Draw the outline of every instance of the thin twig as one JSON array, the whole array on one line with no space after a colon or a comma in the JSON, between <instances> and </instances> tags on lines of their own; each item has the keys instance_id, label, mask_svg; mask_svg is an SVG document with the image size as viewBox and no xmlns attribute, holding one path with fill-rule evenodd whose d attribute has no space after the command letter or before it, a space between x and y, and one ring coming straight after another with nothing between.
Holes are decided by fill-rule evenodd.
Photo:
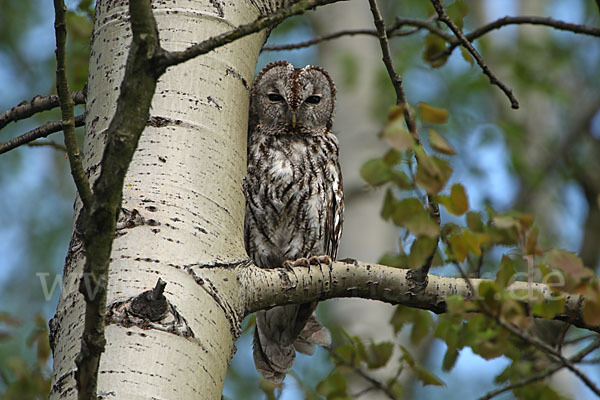
<instances>
[{"instance_id":1,"label":"thin twig","mask_svg":"<svg viewBox=\"0 0 600 400\"><path fill-rule=\"evenodd\" d=\"M65 146L50 140L46 140L44 141L34 141L27 144L27 146L34 147L51 147L59 151L67 153L67 150Z\"/></svg>"},{"instance_id":2,"label":"thin twig","mask_svg":"<svg viewBox=\"0 0 600 400\"><path fill-rule=\"evenodd\" d=\"M530 16L506 16L482 26L464 36L471 42L488 33L493 30L516 24L528 24L545 26L574 33L600 37L600 28L565 22L548 17ZM449 45L444 51L433 57L435 59L449 56L461 42L456 38L446 33L435 24L430 21L410 18L396 17L396 23L386 31L389 38L394 37L407 36L424 29L444 39ZM306 41L289 44L265 46L261 51L274 51L298 49L311 46L321 42L334 39L345 36L361 35L378 36L377 31L365 29L349 29L320 36ZM404 26L412 26L416 29L405 31L398 31Z\"/></svg>"},{"instance_id":3,"label":"thin twig","mask_svg":"<svg viewBox=\"0 0 600 400\"><path fill-rule=\"evenodd\" d=\"M382 58L395 90L397 99L395 103L402 107L404 118L408 129L415 138L418 144L420 141L417 132L415 120L410 110L402 84L402 78L396 71L393 65L389 44L384 21L377 5L376 0L369 0L369 2L375 25L378 33L378 37L382 51Z\"/></svg>"},{"instance_id":4,"label":"thin twig","mask_svg":"<svg viewBox=\"0 0 600 400\"><path fill-rule=\"evenodd\" d=\"M346 0L301 0L294 4L288 8L283 8L269 15L261 16L253 22L240 26L233 30L210 38L187 48L186 50L169 52L164 50L155 57L155 64L159 73L168 67L184 62L200 55L205 54L216 48L232 42L240 38L248 35L276 25L291 16L302 14L306 11L315 7Z\"/></svg>"},{"instance_id":5,"label":"thin twig","mask_svg":"<svg viewBox=\"0 0 600 400\"><path fill-rule=\"evenodd\" d=\"M370 7L378 34L381 50L382 48L382 58L396 93L396 103L402 107L403 116L407 127L417 144L421 143L417 129L415 120L410 109L402 84L402 78L396 71L393 64L385 25L383 18L375 0L369 0ZM408 276L414 287L409 289L412 291L419 291L424 289L427 285L427 276L433 262L433 259L437 250L437 245L421 268L410 270ZM439 207L433 196L427 195L427 207L430 217L440 226L440 216Z\"/></svg>"},{"instance_id":6,"label":"thin twig","mask_svg":"<svg viewBox=\"0 0 600 400\"><path fill-rule=\"evenodd\" d=\"M59 99L57 94L53 94L45 97L37 96L28 101L23 101L0 115L0 129L1 129L11 122L14 122L28 118L37 113L59 107ZM85 93L84 91L74 91L70 93L75 105L85 104L86 100Z\"/></svg>"},{"instance_id":7,"label":"thin twig","mask_svg":"<svg viewBox=\"0 0 600 400\"><path fill-rule=\"evenodd\" d=\"M336 39L344 36L365 35L379 37L377 30L369 29L348 29L328 34L322 35L306 41L290 44L264 46L261 51L275 51L299 49L311 46L321 42ZM443 37L449 42L454 38L432 24L425 20L397 17L395 24L386 30L388 37L394 37L407 36L416 33L422 29L428 29ZM409 30L401 31L404 26L413 26L414 28Z\"/></svg>"},{"instance_id":8,"label":"thin twig","mask_svg":"<svg viewBox=\"0 0 600 400\"><path fill-rule=\"evenodd\" d=\"M510 89L494 75L475 48L471 44L467 38L463 34L460 30L448 16L440 1L441 0L431 0L432 3L438 15L440 21L444 22L452 31L461 43L469 52L473 56L484 73L489 78L491 83L499 87L509 99L511 103L511 107L514 109L519 109L519 104L517 100Z\"/></svg>"},{"instance_id":9,"label":"thin twig","mask_svg":"<svg viewBox=\"0 0 600 400\"><path fill-rule=\"evenodd\" d=\"M391 390L385 385L367 374L360 368L351 363L348 362L341 357L334 351L329 351L330 355L340 364L350 368L357 374L370 383L375 388L381 391L389 398L393 400L396 400L397 398Z\"/></svg>"},{"instance_id":10,"label":"thin twig","mask_svg":"<svg viewBox=\"0 0 600 400\"><path fill-rule=\"evenodd\" d=\"M488 400L501 394L527 385L544 379L552 375L564 367L562 363L558 363L535 375L523 379L488 393L480 398L479 400ZM575 363L583 362L582 359L595 350L600 346L600 337L597 340L569 359L570 362Z\"/></svg>"},{"instance_id":11,"label":"thin twig","mask_svg":"<svg viewBox=\"0 0 600 400\"><path fill-rule=\"evenodd\" d=\"M77 189L78 193L85 208L90 208L93 196L90 184L85 173L75 131L74 102L69 92L66 71L65 52L67 31L66 33L66 7L63 0L54 0L55 18L54 24L56 36L56 56L57 66L56 70L57 90L61 111L64 136L64 141L67 152L72 176Z\"/></svg>"},{"instance_id":12,"label":"thin twig","mask_svg":"<svg viewBox=\"0 0 600 400\"><path fill-rule=\"evenodd\" d=\"M41 138L46 137L53 133L59 132L63 130L63 125L62 121L51 121L41 126L0 144L0 154L3 154L20 146ZM80 115L75 118L75 126L78 127L85 125L85 115Z\"/></svg>"},{"instance_id":13,"label":"thin twig","mask_svg":"<svg viewBox=\"0 0 600 400\"><path fill-rule=\"evenodd\" d=\"M597 337L599 336L596 334L588 334L580 337L568 340L565 340L563 345L570 345L575 344L579 342Z\"/></svg>"}]
</instances>

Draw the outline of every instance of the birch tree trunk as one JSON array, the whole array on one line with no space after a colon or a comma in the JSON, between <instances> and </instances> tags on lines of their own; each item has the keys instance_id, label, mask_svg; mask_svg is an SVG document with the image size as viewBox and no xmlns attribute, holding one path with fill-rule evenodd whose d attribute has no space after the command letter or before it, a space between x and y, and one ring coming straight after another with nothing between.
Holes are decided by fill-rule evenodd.
<instances>
[{"instance_id":1,"label":"birch tree trunk","mask_svg":"<svg viewBox=\"0 0 600 400\"><path fill-rule=\"evenodd\" d=\"M224 298L204 275L211 267L237 263L246 257L243 242L244 199L240 183L246 163L246 137L249 94L257 57L266 35L262 31L171 69L159 81L152 105L150 121L143 134L127 175L123 194L121 220L112 249L107 304L113 319L106 318L106 349L102 356L98 381L98 396L104 398L220 398L225 375L239 329L240 318L227 303L243 295L233 289ZM92 181L98 176L107 127L114 113L131 37L127 1L98 0L90 56L85 143L84 148L86 170ZM64 270L63 289L56 314L51 322L54 359L54 371L50 398L76 398L75 360L80 350L85 304L78 288L85 259L76 222ZM162 47L168 50L178 50L257 18L260 9L249 1L224 2L202 1L154 2L153 11L157 20ZM173 306L170 324L161 323L149 329L123 317L118 306L154 286L159 277L168 282L165 295ZM76 220L81 208L76 204Z\"/></svg>"}]
</instances>

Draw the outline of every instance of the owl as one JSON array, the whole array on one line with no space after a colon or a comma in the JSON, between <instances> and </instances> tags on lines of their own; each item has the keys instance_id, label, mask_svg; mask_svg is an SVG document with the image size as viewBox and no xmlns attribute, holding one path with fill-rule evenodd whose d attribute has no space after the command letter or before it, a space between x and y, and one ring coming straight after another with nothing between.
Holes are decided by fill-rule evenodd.
<instances>
[{"instance_id":1,"label":"owl","mask_svg":"<svg viewBox=\"0 0 600 400\"><path fill-rule=\"evenodd\" d=\"M344 207L341 170L338 159L338 141L331 131L335 101L335 87L328 73L322 68L310 65L299 69L284 60L268 64L256 78L251 95L248 141L248 162L244 188L246 197L245 244L249 256L260 268L273 268L328 263L335 259L342 230ZM257 370L267 379L280 383L293 365L297 350L308 355L314 351L313 344L328 346L331 341L328 330L320 325L313 314L317 302L279 306L257 312L254 336L253 355Z\"/></svg>"}]
</instances>

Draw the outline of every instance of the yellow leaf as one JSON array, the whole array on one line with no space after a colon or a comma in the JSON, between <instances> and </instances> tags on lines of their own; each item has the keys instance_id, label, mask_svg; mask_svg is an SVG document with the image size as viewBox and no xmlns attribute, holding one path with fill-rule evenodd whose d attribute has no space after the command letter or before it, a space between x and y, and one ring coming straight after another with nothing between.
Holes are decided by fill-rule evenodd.
<instances>
[{"instance_id":1,"label":"yellow leaf","mask_svg":"<svg viewBox=\"0 0 600 400\"><path fill-rule=\"evenodd\" d=\"M451 155L455 155L457 153L452 146L443 136L433 129L429 129L429 142L431 146L434 150L443 154Z\"/></svg>"},{"instance_id":2,"label":"yellow leaf","mask_svg":"<svg viewBox=\"0 0 600 400\"><path fill-rule=\"evenodd\" d=\"M447 122L449 114L447 110L433 106L423 102L419 102L417 107L421 118L423 121L431 123L439 124Z\"/></svg>"},{"instance_id":3,"label":"yellow leaf","mask_svg":"<svg viewBox=\"0 0 600 400\"><path fill-rule=\"evenodd\" d=\"M404 126L404 120L400 118L397 118L387 124L382 133L382 138L391 146L395 149L399 151L404 151L410 149L414 144L414 140L411 134Z\"/></svg>"}]
</instances>

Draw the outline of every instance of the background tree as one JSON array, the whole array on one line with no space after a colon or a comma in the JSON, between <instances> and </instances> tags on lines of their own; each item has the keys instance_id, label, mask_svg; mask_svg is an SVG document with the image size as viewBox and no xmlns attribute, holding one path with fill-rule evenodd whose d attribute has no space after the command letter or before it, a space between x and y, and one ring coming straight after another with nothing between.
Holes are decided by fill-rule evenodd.
<instances>
[{"instance_id":1,"label":"background tree","mask_svg":"<svg viewBox=\"0 0 600 400\"><path fill-rule=\"evenodd\" d=\"M533 149L538 149L544 146L539 144L542 143L549 138L554 137L549 134L548 136L541 135L545 132L551 132L552 124L548 123L549 128L541 129L534 129L530 130L520 129L516 129L512 125L512 129L515 129L515 133L510 134L510 125L506 128L502 125L503 131L498 130L492 126L491 126L494 129L490 129L489 123L494 122L486 117L479 117L482 119L477 120L477 124L473 123L468 118L464 118L468 121L464 125L469 129L459 126L453 130L452 124L456 124L461 120L460 116L463 115L465 110L469 110L470 115L474 116L486 116L492 114L498 110L507 110L508 114L508 109L506 106L506 99L500 96L496 99L490 98L490 95L494 96L496 92L485 82L485 79L481 79L478 70L465 68L466 64L459 64L457 67L457 63L458 62L454 61L454 67L450 58L450 62L449 66L445 67L442 71L450 69L451 74L457 74L454 76L458 77L456 86L453 90L449 90L446 94L446 98L447 97L451 103L451 105L447 107L450 111L451 118L447 130L443 132L448 135L453 143L457 149L459 154L471 154L473 147L473 142L469 142L469 140L474 140L478 137L487 135L489 140L499 140L496 138L501 138L506 136L499 133L509 133L506 137L513 138L507 142L509 142L509 150L513 145L515 153L521 150L526 147L522 145L522 137L524 136L533 143L533 139L532 132L539 133L540 138L537 139L536 145L533 146ZM562 70L560 67L561 63L557 63L558 65L556 67L558 71L555 73L559 74L561 71L568 78L560 79L556 80L556 79L549 80L539 79L542 81L537 83L546 91L553 93L554 87L553 85L548 85L547 82L566 82L571 86L571 79L573 75L581 79L585 82L580 86L583 87L590 88L596 83L593 79L593 73L594 69L597 64L597 58L591 53L587 52L576 46L565 45L564 42L566 40L569 42L566 43L571 43L570 41L573 40L572 36L568 36L568 39L562 39L560 35L556 37L551 37L551 42L556 42L560 43L561 40L563 40L562 49L567 52L561 58L567 60L574 59L580 62L574 63L577 67L584 66L589 65L588 69L589 73L587 75L588 77L586 81L586 74L584 73L574 74L570 71L575 67L569 63L562 66ZM434 103L439 106L444 106L443 102L441 101L444 97L443 93L441 95L434 90L438 87L442 87L445 85L431 85L436 87L428 90L433 90L430 94L419 95L419 94L411 93L411 85L420 86L425 86L420 84L422 82L427 82L431 79L439 79L440 74L439 71L427 72L423 72L422 66L418 68L419 74L416 74L416 78L410 79L410 72L407 79L407 74L405 68L410 71L409 66L404 64L408 62L411 63L420 64L418 57L415 56L411 57L403 57L396 63L400 66L399 70L405 77L405 81L407 84L407 90L409 95L409 99L415 99L415 101L411 100L411 103L414 103L417 99L420 100L422 99L429 102ZM541 76L538 74L531 74L527 75L527 68L531 68L531 70L536 71L535 66L530 63L525 62L524 57L517 58L517 61L510 57L504 57L495 64L493 60L496 55L501 55L502 53L498 50L502 48L501 44L494 46L490 46L490 49L494 52L491 54L487 54L485 50L486 48L483 41L478 41L477 44L482 43L481 48L484 56L489 63L489 64L494 66L493 68L497 73L502 70L495 65L501 65L503 59L509 69L514 65L518 65L523 68L524 72L519 69L520 74L517 76L526 76L522 85L529 85L524 87L528 90L522 90L528 93L533 92L533 83L535 83L535 79L530 79ZM398 7L400 6L395 6L385 10L387 15L391 16L394 15L400 15L404 16L406 15L422 17L426 17L429 15L429 11L415 4L408 4L410 5L405 5L406 9L395 10L394 7ZM549 221L549 226L542 226L540 230L542 232L541 239L549 242L543 243L544 247L552 245L554 243L559 243L559 245L567 246L571 249L576 249L577 244L574 245L568 241L564 242L560 242L561 238L558 234L556 239L546 233L552 231L552 226L561 226L561 229L563 224L552 224L553 221ZM498 261L499 256L492 251L489 253L485 253L487 257L484 257L482 265L483 269L483 272L486 272L486 268L491 271L495 270L498 264L499 260ZM560 153L569 153L568 149L568 145L566 149L563 143L573 146L571 154L578 154L576 155L585 154L589 151L591 151L586 149L593 148L593 146L585 146L586 152L577 151L577 144L581 143L576 140L564 139L564 142L560 141L556 148L566 150ZM587 123L582 123L583 128L579 129L579 130L584 132L584 133L579 132L578 135L581 135L585 138L591 139L593 144L594 142L593 136L588 135L587 136L585 132L591 130L593 134L594 125L589 123L591 122L594 114L596 114L597 106L594 111L594 108L593 102L590 102L591 106L589 112L592 116L587 119ZM519 168L522 168L521 174L517 175L522 179L527 179L522 176L528 176L529 173L533 172L531 165L523 166L519 167L520 162L518 157L514 157L514 163L513 161L515 171L520 172ZM468 183L464 185L469 189L469 198L472 209L479 210L483 210L483 203L478 207L477 199L478 195L471 192L471 187ZM587 2L578 9L582 10L586 9L587 13L582 15L592 16L589 18L596 18L597 10L592 2ZM544 179L548 176L553 176L553 175L542 172L535 180L536 185L530 184L523 184L523 187L540 187L540 193L548 193L548 191L541 186L536 186L538 182L537 180ZM540 43L538 53L535 53L543 60L544 55L553 54L548 52L548 49L552 49L554 47L548 45L548 43ZM393 97L390 96L388 100L383 99L381 105L373 107L378 110L380 116L381 115L384 114L387 109L387 105L394 102ZM562 193L569 193L569 189L565 190L561 190L560 187L562 185L561 180L555 178L551 180L552 184L551 187L556 189L558 194L562 197ZM417 34L414 43L414 48L417 53L423 50L423 34ZM540 200L539 202L531 201L530 204L535 204L536 208L540 210L541 216L545 216L554 215L552 211L556 206L548 208L551 211L546 211L546 209L542 212L539 205L543 202ZM481 169L482 164L485 165L484 159L490 156L484 152L481 157L467 157L467 159L478 161L482 162L474 166ZM472 131L475 133L473 135L469 135L465 140L462 134L459 138L455 138L452 136L452 132L464 132L466 131ZM406 48L410 48L410 46L406 44L405 39L397 39L392 39L392 47L397 43L402 46L403 52ZM352 61L348 61L349 57L344 60L348 72L348 76L352 76ZM427 50L435 49L436 42L430 36L426 39L429 46ZM556 163L556 158L551 158L550 161L546 161L546 164L552 164L551 168L555 168L558 166L562 166L561 163ZM582 91L576 89L571 92L566 93L572 93L573 98L581 99L581 95ZM584 161L580 160L574 160L577 161L582 162L584 166L583 170L584 176L586 171L593 171L593 168L586 168L589 164ZM454 166L456 170L464 167L465 162L453 162L453 166ZM504 203L497 204L492 203L492 205L502 208L506 207L510 203L510 199ZM335 373L332 377L331 381L339 383L340 382L340 375ZM493 132L485 132L481 133L481 129L476 129L479 125L479 124L483 125L488 131L490 130ZM472 82L469 88L473 90L464 90L464 81ZM597 254L595 260L595 261L590 262L586 260L585 263L589 266L595 266L597 263ZM552 199L548 199L546 195L546 198L541 198L546 202L550 203L552 205L557 203ZM537 154L537 151L528 150L525 154L529 157L533 154ZM386 84L389 90L389 84L387 80L387 76L383 75L385 79L381 79L381 82ZM582 43L582 48L586 49L585 48L585 40L578 38L578 43ZM569 101L568 102L568 97L566 96L563 104L570 105L574 103ZM489 197L493 202L496 193L488 193ZM462 140L464 140L464 146L469 151L461 151ZM508 51L514 50L519 48L519 46L509 46ZM567 182L572 186L574 182L578 182L580 181L571 179ZM47 226L47 222L46 224L35 224L36 229L39 229L39 226ZM402 248L409 248L410 242L409 242L402 245ZM536 122L540 123L539 118L532 118L534 124ZM559 219L559 221L564 221L570 219L568 217L564 217ZM581 22L585 22L593 26L593 21L584 21L580 20ZM536 113L528 112L527 113L528 116L533 116L537 115ZM50 238L54 237L51 235L43 235L44 239ZM563 230L568 232L565 236L571 236L570 231L563 228ZM37 286L38 288L35 292L38 296L42 294ZM484 37L483 40L488 37L492 38L496 36L491 34ZM473 110L479 110L482 108L484 109L481 113L477 113ZM598 231L591 228L590 235ZM17 287L15 284L14 279L11 283L12 287ZM327 385L321 386L321 390L326 390ZM459 96L465 96L464 102L459 100L461 100ZM30 281L33 274L31 273L27 276ZM477 5L470 4L472 7L475 6L475 12L478 8ZM556 112L549 115L560 115L560 112ZM446 218L451 218L453 217L443 215L443 220ZM493 112L487 112L485 107L490 107L487 110L493 110ZM479 26L481 24L473 23L473 27ZM547 61L546 63L541 63L545 66L551 63ZM552 107L557 107L560 105L560 101L558 105L553 104ZM475 135L475 139L469 139L467 138ZM566 160L567 165L572 165L568 163L573 160ZM340 85L340 80L336 76L336 80ZM502 161L502 157L497 157L498 161ZM518 96L522 103L523 101L522 96ZM38 265L36 265L35 272L38 272ZM515 117L509 116L511 117L505 117L509 120ZM593 213L591 212L587 215L593 217ZM476 257L470 255L474 258L473 262L477 261ZM484 141L484 150L486 146L488 144ZM473 15L475 16L479 15L476 11ZM523 136L522 132L526 132L528 134ZM6 109L7 108L15 102L11 102L13 103L7 105ZM558 129L557 132L562 132L564 130ZM374 41L374 46L376 46L378 42ZM511 85L515 85L513 81L510 81ZM515 93L519 93L519 90L515 89ZM23 98L27 95L23 95L18 98ZM4 161L7 157L5 155L2 160ZM525 37L529 37L525 32L524 35ZM417 93L417 88L412 88ZM431 76L434 78L428 78L425 76ZM560 137L558 133L556 133L556 137ZM512 223L515 221L503 221ZM587 241L585 239L581 242L585 243ZM23 219L18 219L19 222L23 221ZM552 4L549 4L549 8L553 6ZM13 152L9 154L19 154L14 152ZM592 222L592 226L593 228L593 218L591 218ZM369 104L374 104L374 102L369 102ZM586 122L586 117L582 119ZM62 158L59 158L60 162L62 162ZM7 169L2 168L2 172ZM531 189L526 189L526 191L531 191ZM488 216L492 212L488 211ZM340 385L335 385L332 387L337 387ZM379 95L380 100L383 96ZM525 156L521 156L521 159L526 157ZM566 170L568 171L570 167L567 167ZM460 7L454 7L455 10ZM536 29L547 29L545 28L538 28ZM593 190L591 199L593 199ZM483 198L485 194L483 195L479 195ZM28 217L30 214L25 213ZM116 81L115 85L119 85ZM422 90L422 88L418 88L418 90ZM548 113L544 113L544 115L548 115ZM398 260L397 256L394 260ZM500 35L501 30L497 35ZM409 83L414 81L414 84ZM458 86L459 82L462 85ZM19 210L22 211L18 214L21 214L23 210ZM562 175L558 173L559 177ZM462 180L461 180L461 182L467 182ZM388 263L390 259L388 256ZM8 15L3 13L2 15ZM469 31L467 28L465 31ZM397 54L394 51L393 54ZM567 126L571 126L569 123ZM491 185L487 185L488 188ZM569 188L569 185L565 186ZM591 206L591 210L594 208ZM553 242L554 239L557 242ZM406 39L407 40L413 40L411 39ZM342 138L343 141L343 136L341 134ZM476 183L474 186L477 187ZM354 255L352 254L346 254L349 255ZM564 96L566 94L561 94ZM533 165L535 165L532 160ZM577 172L580 174L582 172ZM451 9L449 6L449 10ZM490 59L488 60L488 56ZM419 83L418 85L415 83ZM583 186L583 182L581 185ZM527 65L520 65L525 64ZM567 244L560 244L565 243ZM593 261L593 254L592 259ZM587 191L586 194L587 197Z\"/></svg>"}]
</instances>

